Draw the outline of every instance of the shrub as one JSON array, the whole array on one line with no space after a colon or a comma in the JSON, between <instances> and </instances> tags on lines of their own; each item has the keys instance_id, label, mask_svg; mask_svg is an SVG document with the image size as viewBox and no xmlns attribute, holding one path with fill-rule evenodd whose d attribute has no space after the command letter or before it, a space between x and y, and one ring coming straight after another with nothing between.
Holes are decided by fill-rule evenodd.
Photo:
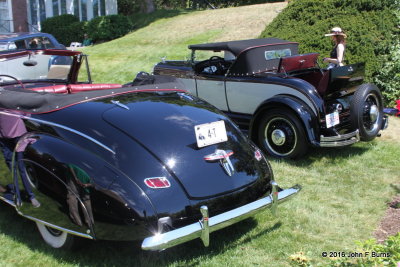
<instances>
[{"instance_id":1,"label":"shrub","mask_svg":"<svg viewBox=\"0 0 400 267\"><path fill-rule=\"evenodd\" d=\"M124 35L128 33L132 29L132 25L130 21L126 16L120 15L110 15L104 16L97 17L88 22L87 27L87 32L89 36L94 42L99 41L107 41L115 39Z\"/></svg>"},{"instance_id":2,"label":"shrub","mask_svg":"<svg viewBox=\"0 0 400 267\"><path fill-rule=\"evenodd\" d=\"M364 242L357 242L359 247L358 252L362 257L352 259L346 258L341 258L333 259L329 266L348 266L346 267L355 266L397 266L400 262L400 232L397 235L389 237L385 243L381 244L377 243L376 239L371 239Z\"/></svg>"},{"instance_id":3,"label":"shrub","mask_svg":"<svg viewBox=\"0 0 400 267\"><path fill-rule=\"evenodd\" d=\"M345 63L350 64L360 62L366 62L366 77L367 81L372 81L373 77L379 73L390 52L390 48L397 42L400 30L397 26L399 25L395 11L399 3L393 0L383 0L379 1L371 0L328 0L324 1L316 0L295 0L290 3L286 9L276 17L272 23L268 25L262 33L260 37L276 37L292 41L297 41L300 45L300 53L319 52L321 58L329 56L333 46L330 39L324 36L332 27L337 26L343 28L348 36L345 57ZM389 81L381 81L386 84Z\"/></svg>"},{"instance_id":4,"label":"shrub","mask_svg":"<svg viewBox=\"0 0 400 267\"><path fill-rule=\"evenodd\" d=\"M158 9L175 9L200 8L211 8L204 0L153 0L157 10ZM221 8L235 6L240 6L247 5L264 3L269 2L282 2L285 0L210 0L208 2L217 8ZM138 0L118 0L118 9L120 14L128 15L132 15L134 13L139 12L144 10L144 1Z\"/></svg>"},{"instance_id":5,"label":"shrub","mask_svg":"<svg viewBox=\"0 0 400 267\"><path fill-rule=\"evenodd\" d=\"M391 52L388 57L383 66L378 72L378 73L373 79L374 83L378 86L383 89L382 93L384 97L387 101L388 106L395 106L395 100L400 100L400 41L398 44L392 47Z\"/></svg>"},{"instance_id":6,"label":"shrub","mask_svg":"<svg viewBox=\"0 0 400 267\"><path fill-rule=\"evenodd\" d=\"M77 42L82 40L85 29L85 22L80 22L78 18L73 15L69 14L65 14L63 15L57 16L46 19L42 24L42 32L50 33L61 43L67 46L72 42Z\"/></svg>"}]
</instances>

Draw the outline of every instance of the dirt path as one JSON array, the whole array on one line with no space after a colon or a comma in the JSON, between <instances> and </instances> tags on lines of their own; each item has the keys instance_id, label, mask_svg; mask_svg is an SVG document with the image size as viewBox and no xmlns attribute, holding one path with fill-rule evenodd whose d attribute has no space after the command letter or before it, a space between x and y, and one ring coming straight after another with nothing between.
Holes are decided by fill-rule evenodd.
<instances>
[{"instance_id":1,"label":"dirt path","mask_svg":"<svg viewBox=\"0 0 400 267\"><path fill-rule=\"evenodd\" d=\"M380 224L378 228L374 233L374 237L378 240L377 241L381 243L386 240L389 236L396 235L399 231L400 233L400 194L393 199L393 201L388 204L388 208L384 217L380 223ZM400 185L399 183L398 188L400 191Z\"/></svg>"}]
</instances>

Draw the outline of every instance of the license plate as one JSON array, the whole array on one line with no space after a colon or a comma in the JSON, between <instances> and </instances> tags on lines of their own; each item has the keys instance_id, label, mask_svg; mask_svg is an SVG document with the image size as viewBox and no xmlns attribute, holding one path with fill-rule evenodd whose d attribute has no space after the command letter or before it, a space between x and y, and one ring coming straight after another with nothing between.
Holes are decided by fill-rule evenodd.
<instances>
[{"instance_id":1,"label":"license plate","mask_svg":"<svg viewBox=\"0 0 400 267\"><path fill-rule=\"evenodd\" d=\"M326 115L326 127L329 128L330 128L338 124L339 124L339 113L336 111L332 113Z\"/></svg>"},{"instance_id":2,"label":"license plate","mask_svg":"<svg viewBox=\"0 0 400 267\"><path fill-rule=\"evenodd\" d=\"M227 135L224 121L220 121L198 125L194 126L197 144L198 148L202 147L227 141Z\"/></svg>"}]
</instances>

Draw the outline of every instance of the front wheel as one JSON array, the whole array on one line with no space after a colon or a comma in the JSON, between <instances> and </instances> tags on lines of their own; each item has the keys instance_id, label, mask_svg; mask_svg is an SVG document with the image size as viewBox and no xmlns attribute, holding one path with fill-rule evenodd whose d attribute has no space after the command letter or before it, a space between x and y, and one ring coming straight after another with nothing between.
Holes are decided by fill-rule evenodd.
<instances>
[{"instance_id":1,"label":"front wheel","mask_svg":"<svg viewBox=\"0 0 400 267\"><path fill-rule=\"evenodd\" d=\"M77 238L70 234L66 232L58 230L55 229L38 222L36 222L37 227L44 241L49 245L54 248L67 249L72 249L76 247L77 243Z\"/></svg>"},{"instance_id":2,"label":"front wheel","mask_svg":"<svg viewBox=\"0 0 400 267\"><path fill-rule=\"evenodd\" d=\"M382 122L383 118L383 110L382 97L379 89L375 85L371 84L362 84L357 90L353 96L350 109L351 111L351 121L353 129L359 129L360 137L361 141L370 141L374 139L378 134L381 129Z\"/></svg>"},{"instance_id":3,"label":"front wheel","mask_svg":"<svg viewBox=\"0 0 400 267\"><path fill-rule=\"evenodd\" d=\"M291 111L284 109L271 109L265 113L261 119L258 130L258 143L263 150L274 157L285 158L296 158L306 153L308 148L307 140L305 134L303 126L299 120Z\"/></svg>"}]
</instances>

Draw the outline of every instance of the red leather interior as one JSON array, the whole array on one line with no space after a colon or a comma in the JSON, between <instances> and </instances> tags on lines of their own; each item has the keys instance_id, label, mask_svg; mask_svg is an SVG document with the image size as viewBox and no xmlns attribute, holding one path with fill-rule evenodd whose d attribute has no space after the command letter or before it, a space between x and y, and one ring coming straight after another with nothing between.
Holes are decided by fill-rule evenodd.
<instances>
[{"instance_id":1,"label":"red leather interior","mask_svg":"<svg viewBox=\"0 0 400 267\"><path fill-rule=\"evenodd\" d=\"M26 88L26 89L39 92L54 93L62 94L66 94L69 92L67 88L67 85L56 85L52 86L41 87L33 88Z\"/></svg>"},{"instance_id":2,"label":"red leather interior","mask_svg":"<svg viewBox=\"0 0 400 267\"><path fill-rule=\"evenodd\" d=\"M331 70L328 70L324 72L320 81L317 87L316 86L317 90L321 96L325 96L324 95L327 89L329 83L330 75Z\"/></svg>"},{"instance_id":3,"label":"red leather interior","mask_svg":"<svg viewBox=\"0 0 400 267\"><path fill-rule=\"evenodd\" d=\"M120 84L71 84L69 85L56 85L43 87L31 88L27 88L25 89L39 92L54 93L61 94L74 93L86 91L102 90L107 89L121 88L123 86Z\"/></svg>"},{"instance_id":4,"label":"red leather interior","mask_svg":"<svg viewBox=\"0 0 400 267\"><path fill-rule=\"evenodd\" d=\"M310 53L308 54L298 55L287 57L285 57L281 58L280 63L278 68L278 72L284 73L286 72L290 72L290 71L303 69L312 68L316 66L317 59L319 55L318 53Z\"/></svg>"},{"instance_id":5,"label":"red leather interior","mask_svg":"<svg viewBox=\"0 0 400 267\"><path fill-rule=\"evenodd\" d=\"M74 93L86 91L100 90L107 89L121 88L123 86L120 84L69 84L68 87L70 93Z\"/></svg>"}]
</instances>

